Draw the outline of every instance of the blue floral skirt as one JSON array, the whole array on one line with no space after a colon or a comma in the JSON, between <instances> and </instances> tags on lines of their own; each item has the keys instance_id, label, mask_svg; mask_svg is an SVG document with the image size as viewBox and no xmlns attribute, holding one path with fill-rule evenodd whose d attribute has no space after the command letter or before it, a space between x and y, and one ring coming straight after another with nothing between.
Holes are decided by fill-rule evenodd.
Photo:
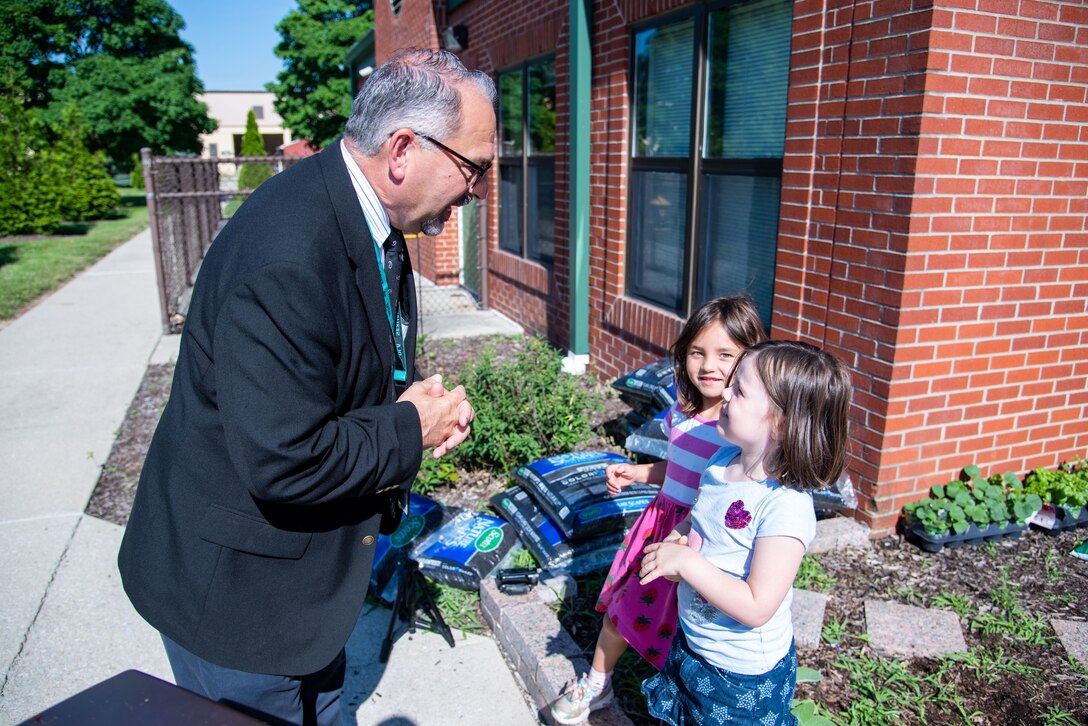
<instances>
[{"instance_id":1,"label":"blue floral skirt","mask_svg":"<svg viewBox=\"0 0 1088 726\"><path fill-rule=\"evenodd\" d=\"M677 632L664 667L659 673L642 682L642 691L646 695L649 714L674 726L744 724L763 726L792 726L799 723L790 710L796 683L796 651L792 642L788 653L769 671L760 675L735 674L712 665L689 648L682 627Z\"/></svg>"}]
</instances>

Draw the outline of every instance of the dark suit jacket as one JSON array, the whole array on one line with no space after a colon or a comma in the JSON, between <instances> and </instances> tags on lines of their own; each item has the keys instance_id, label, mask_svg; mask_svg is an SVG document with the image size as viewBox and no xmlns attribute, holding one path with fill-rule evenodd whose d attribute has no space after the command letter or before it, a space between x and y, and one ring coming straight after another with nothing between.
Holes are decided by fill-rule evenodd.
<instances>
[{"instance_id":1,"label":"dark suit jacket","mask_svg":"<svg viewBox=\"0 0 1088 726\"><path fill-rule=\"evenodd\" d=\"M396 403L392 376L393 346L372 239L337 144L266 181L243 205L211 245L195 285L169 400L153 439L118 558L123 584L134 606L148 622L184 648L213 663L250 672L305 676L329 664L346 642L364 604L382 508L411 484L420 464L422 442L419 418L412 403ZM415 304L409 264L401 297L409 307L408 370L414 371Z\"/></svg>"}]
</instances>

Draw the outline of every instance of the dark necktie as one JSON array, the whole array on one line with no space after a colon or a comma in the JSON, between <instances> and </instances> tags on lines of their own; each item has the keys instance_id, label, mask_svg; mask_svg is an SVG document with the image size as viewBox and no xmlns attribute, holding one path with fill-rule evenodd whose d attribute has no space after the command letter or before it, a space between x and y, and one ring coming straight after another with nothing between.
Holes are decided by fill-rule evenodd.
<instances>
[{"instance_id":1,"label":"dark necktie","mask_svg":"<svg viewBox=\"0 0 1088 726\"><path fill-rule=\"evenodd\" d=\"M383 245L385 272L389 293L394 326L393 335L398 337L398 343L403 345L404 313L402 309L402 290L401 279L406 251L403 234L398 230L392 228L390 233ZM404 361L397 355L399 366L404 366Z\"/></svg>"}]
</instances>

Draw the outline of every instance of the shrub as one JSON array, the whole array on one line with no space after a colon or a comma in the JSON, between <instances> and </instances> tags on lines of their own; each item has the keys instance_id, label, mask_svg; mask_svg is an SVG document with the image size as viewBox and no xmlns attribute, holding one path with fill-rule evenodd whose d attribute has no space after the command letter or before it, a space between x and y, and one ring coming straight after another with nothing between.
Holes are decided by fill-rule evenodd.
<instances>
[{"instance_id":1,"label":"shrub","mask_svg":"<svg viewBox=\"0 0 1088 726\"><path fill-rule=\"evenodd\" d=\"M589 412L601 406L601 398L580 379L563 372L561 354L542 340L534 337L513 360L498 364L493 347L486 348L477 359L467 362L461 373L461 381L475 410L472 435L454 450L465 469L490 468L506 472L515 467L546 456L569 451L592 435Z\"/></svg>"},{"instance_id":2,"label":"shrub","mask_svg":"<svg viewBox=\"0 0 1088 726\"><path fill-rule=\"evenodd\" d=\"M49 149L43 154L47 160L51 176L59 197L60 213L64 219L78 221L101 218L116 208L120 203L120 193L106 169L106 160L103 152L91 153L84 144L85 132L79 120L78 113L74 106L69 106L63 113L61 124L54 128L57 138Z\"/></svg>"},{"instance_id":3,"label":"shrub","mask_svg":"<svg viewBox=\"0 0 1088 726\"><path fill-rule=\"evenodd\" d=\"M269 165L261 163L243 164L239 172L238 189L255 189L275 173ZM241 156L264 156L266 153L262 139L258 129L255 117L251 109L247 116L247 125L241 148Z\"/></svg>"},{"instance_id":4,"label":"shrub","mask_svg":"<svg viewBox=\"0 0 1088 726\"><path fill-rule=\"evenodd\" d=\"M46 146L44 125L30 112L25 109L21 94L13 90L0 90L0 236L49 233L55 230L62 220L58 191L50 181L49 169L40 150Z\"/></svg>"}]
</instances>

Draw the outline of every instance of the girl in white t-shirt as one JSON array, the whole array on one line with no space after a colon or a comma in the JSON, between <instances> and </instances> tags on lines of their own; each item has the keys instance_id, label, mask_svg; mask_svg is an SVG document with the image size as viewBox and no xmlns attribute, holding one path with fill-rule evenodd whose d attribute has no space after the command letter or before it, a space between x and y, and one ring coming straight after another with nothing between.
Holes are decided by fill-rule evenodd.
<instances>
[{"instance_id":1,"label":"girl in white t-shirt","mask_svg":"<svg viewBox=\"0 0 1088 726\"><path fill-rule=\"evenodd\" d=\"M790 711L797 673L791 616L792 584L803 555L815 535L815 516L810 492L833 484L845 467L850 387L849 369L834 357L809 344L793 341L767 341L738 355L730 387L726 389L717 429L729 444L711 459L701 479L698 497L689 516L663 542L646 546L640 574L642 585L660 577L679 583L677 592L680 627L662 671L642 683L650 714L676 726L706 721L752 724L797 723Z\"/></svg>"}]
</instances>

